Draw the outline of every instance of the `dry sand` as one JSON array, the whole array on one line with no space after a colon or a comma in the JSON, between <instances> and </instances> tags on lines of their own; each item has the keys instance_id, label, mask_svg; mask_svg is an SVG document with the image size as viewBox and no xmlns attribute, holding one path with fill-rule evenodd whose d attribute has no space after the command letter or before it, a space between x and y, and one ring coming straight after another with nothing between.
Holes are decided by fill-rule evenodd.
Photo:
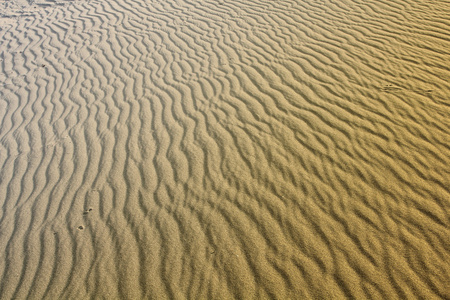
<instances>
[{"instance_id":1,"label":"dry sand","mask_svg":"<svg viewBox=\"0 0 450 300\"><path fill-rule=\"evenodd\" d=\"M268 299L440 299L450 299L450 7L449 1L385 0L250 0L95 0L91 1L1 0L0 7L0 299Z\"/></svg>"}]
</instances>

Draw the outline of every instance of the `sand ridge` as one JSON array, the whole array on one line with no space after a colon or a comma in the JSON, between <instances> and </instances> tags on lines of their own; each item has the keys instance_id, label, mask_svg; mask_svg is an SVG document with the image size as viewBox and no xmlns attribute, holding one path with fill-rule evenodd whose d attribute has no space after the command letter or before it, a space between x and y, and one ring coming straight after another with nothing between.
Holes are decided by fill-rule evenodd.
<instances>
[{"instance_id":1,"label":"sand ridge","mask_svg":"<svg viewBox=\"0 0 450 300\"><path fill-rule=\"evenodd\" d=\"M145 1L39 1L0 1L0 298L5 299L267 299L405 299L449 299L450 266L449 219L450 197L450 72L449 9L447 1L246 1L149 0Z\"/></svg>"}]
</instances>

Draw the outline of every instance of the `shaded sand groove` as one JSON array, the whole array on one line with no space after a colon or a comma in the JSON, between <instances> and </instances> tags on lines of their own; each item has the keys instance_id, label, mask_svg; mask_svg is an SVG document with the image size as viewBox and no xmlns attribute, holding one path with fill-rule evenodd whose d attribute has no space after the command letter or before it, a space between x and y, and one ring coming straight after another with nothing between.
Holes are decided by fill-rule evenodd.
<instances>
[{"instance_id":1,"label":"shaded sand groove","mask_svg":"<svg viewBox=\"0 0 450 300\"><path fill-rule=\"evenodd\" d=\"M446 1L237 1L153 0L143 1L1 1L0 5L0 299L84 299L88 298L129 299L341 299L450 298L450 191L450 70L448 64L450 57L450 8Z\"/></svg>"}]
</instances>

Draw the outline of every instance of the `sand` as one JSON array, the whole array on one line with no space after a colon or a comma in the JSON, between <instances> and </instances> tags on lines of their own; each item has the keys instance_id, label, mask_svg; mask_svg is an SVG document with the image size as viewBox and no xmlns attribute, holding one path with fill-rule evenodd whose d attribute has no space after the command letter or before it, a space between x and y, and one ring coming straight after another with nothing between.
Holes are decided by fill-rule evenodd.
<instances>
[{"instance_id":1,"label":"sand","mask_svg":"<svg viewBox=\"0 0 450 300\"><path fill-rule=\"evenodd\" d=\"M1 0L0 13L0 299L450 299L450 6L448 1L385 0L279 0L133 0L54 1L50 0Z\"/></svg>"}]
</instances>

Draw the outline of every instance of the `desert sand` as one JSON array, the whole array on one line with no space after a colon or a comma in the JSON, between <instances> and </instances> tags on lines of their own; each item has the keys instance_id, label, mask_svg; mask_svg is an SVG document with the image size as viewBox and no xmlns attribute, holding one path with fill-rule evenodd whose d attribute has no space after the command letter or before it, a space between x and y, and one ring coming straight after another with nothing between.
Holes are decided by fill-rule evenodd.
<instances>
[{"instance_id":1,"label":"desert sand","mask_svg":"<svg viewBox=\"0 0 450 300\"><path fill-rule=\"evenodd\" d=\"M450 3L446 0L427 1L405 0L279 0L79 0L1 0L0 13L0 299L450 299Z\"/></svg>"}]
</instances>

